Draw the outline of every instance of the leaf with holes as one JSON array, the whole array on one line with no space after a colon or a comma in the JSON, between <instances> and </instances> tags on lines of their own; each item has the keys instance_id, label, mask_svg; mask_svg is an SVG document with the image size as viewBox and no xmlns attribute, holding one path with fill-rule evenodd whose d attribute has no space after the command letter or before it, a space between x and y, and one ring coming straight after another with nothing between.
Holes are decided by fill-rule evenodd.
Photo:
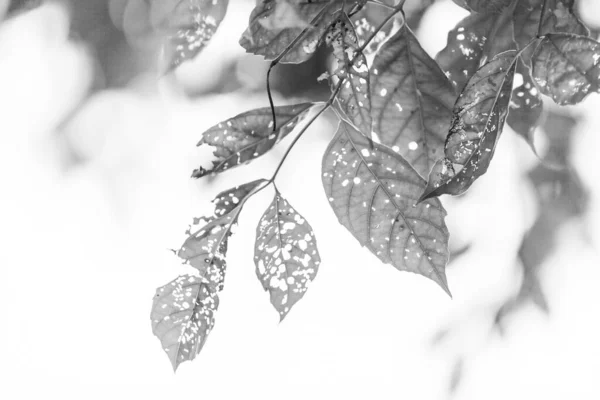
<instances>
[{"instance_id":1,"label":"leaf with holes","mask_svg":"<svg viewBox=\"0 0 600 400\"><path fill-rule=\"evenodd\" d=\"M226 14L229 0L152 0L151 7L151 20L158 31L165 38L164 53L167 70L175 69L184 62L192 59L198 55L212 38Z\"/></svg>"},{"instance_id":2,"label":"leaf with holes","mask_svg":"<svg viewBox=\"0 0 600 400\"><path fill-rule=\"evenodd\" d=\"M247 52L258 55L262 55L266 60L273 60L286 51L288 53L279 61L283 63L301 63L310 58L315 51L321 39L333 21L335 12L341 8L345 3L338 0L318 0L314 1L294 0L263 0L255 7L250 16L249 26L243 34L239 43Z\"/></svg>"},{"instance_id":3,"label":"leaf with holes","mask_svg":"<svg viewBox=\"0 0 600 400\"><path fill-rule=\"evenodd\" d=\"M320 262L315 235L310 225L277 191L274 199L259 221L256 232L255 255L256 273L265 290L269 291L271 302L280 315L281 321L290 310L304 295L308 286L316 276Z\"/></svg>"},{"instance_id":4,"label":"leaf with holes","mask_svg":"<svg viewBox=\"0 0 600 400\"><path fill-rule=\"evenodd\" d=\"M450 125L452 107L456 98L453 86L444 73L423 49L410 29L405 25L384 44L377 54L373 63L371 77L373 130L377 135L381 142L403 156L422 177L427 177L433 165L442 155L445 137Z\"/></svg>"},{"instance_id":5,"label":"leaf with holes","mask_svg":"<svg viewBox=\"0 0 600 400\"><path fill-rule=\"evenodd\" d=\"M577 17L573 11L575 0L545 0L547 4L541 31L542 35L559 32L572 33L585 36L589 36L589 30ZM519 0L514 11L515 35L515 39L520 49L522 49L537 35L543 6L544 0ZM528 66L535 48L531 47L524 50L522 54L523 59Z\"/></svg>"},{"instance_id":6,"label":"leaf with holes","mask_svg":"<svg viewBox=\"0 0 600 400\"><path fill-rule=\"evenodd\" d=\"M340 81L344 80L336 99L338 104L351 123L355 125L364 135L370 136L372 123L371 114L371 102L369 78L369 69L365 56L359 49L357 37L352 23L345 12L340 12L336 17L325 37L326 43L333 48L333 54L335 58L331 82L332 90L335 91Z\"/></svg>"},{"instance_id":7,"label":"leaf with holes","mask_svg":"<svg viewBox=\"0 0 600 400\"><path fill-rule=\"evenodd\" d=\"M540 94L533 81L530 70L520 58L516 70L516 76L521 78L522 83L514 89L511 98L509 113L507 119L508 125L527 141L534 152L536 152L534 142L534 133L537 126L543 110L543 102Z\"/></svg>"},{"instance_id":8,"label":"leaf with holes","mask_svg":"<svg viewBox=\"0 0 600 400\"><path fill-rule=\"evenodd\" d=\"M375 143L362 135L348 123L341 121L337 133L325 153L322 166L322 179L326 195L340 223L348 229L358 241L386 264L391 264L398 269L420 274L433 280L449 294L445 271L449 256L448 247L449 234L444 220L446 213L438 199L432 199L417 205L417 200L427 184L403 157L385 146Z\"/></svg>"},{"instance_id":9,"label":"leaf with holes","mask_svg":"<svg viewBox=\"0 0 600 400\"><path fill-rule=\"evenodd\" d=\"M512 0L453 0L456 4L470 11L481 13L500 14L505 8L509 6Z\"/></svg>"},{"instance_id":10,"label":"leaf with holes","mask_svg":"<svg viewBox=\"0 0 600 400\"><path fill-rule=\"evenodd\" d=\"M223 289L226 267L226 256L229 238L232 234L232 230L237 223L238 218L245 201L264 187L264 180L257 180L220 193L213 201L215 208L214 216L204 217L195 219L194 224L201 227L189 235L178 252L177 255L199 271L201 275L213 289L219 291Z\"/></svg>"},{"instance_id":11,"label":"leaf with holes","mask_svg":"<svg viewBox=\"0 0 600 400\"><path fill-rule=\"evenodd\" d=\"M303 103L295 105L275 107L277 129L273 131L272 109L268 107L257 109L240 114L216 125L205 132L197 146L206 145L215 147L213 154L216 158L211 168L207 169L200 167L192 172L192 177L199 178L209 174L218 173L250 161L264 154L294 129L305 116L314 103Z\"/></svg>"},{"instance_id":12,"label":"leaf with holes","mask_svg":"<svg viewBox=\"0 0 600 400\"><path fill-rule=\"evenodd\" d=\"M580 102L591 93L600 91L600 43L584 36L569 34L548 34L540 43L533 56L533 76L542 93L550 97L559 105L572 105Z\"/></svg>"},{"instance_id":13,"label":"leaf with holes","mask_svg":"<svg viewBox=\"0 0 600 400\"><path fill-rule=\"evenodd\" d=\"M511 14L507 11L499 15L480 13L473 13L459 22L453 30L449 32L446 47L436 56L436 60L459 92L463 89L467 81L479 68L483 62L502 52L515 49L516 45L513 38L513 26L511 20Z\"/></svg>"},{"instance_id":14,"label":"leaf with holes","mask_svg":"<svg viewBox=\"0 0 600 400\"><path fill-rule=\"evenodd\" d=\"M154 335L160 339L163 349L167 354L175 371L182 362L193 360L198 355L205 343L210 332L214 325L214 315L220 303L217 294L203 279L189 275L183 275L164 286L157 289L154 297L151 315L152 328Z\"/></svg>"},{"instance_id":15,"label":"leaf with holes","mask_svg":"<svg viewBox=\"0 0 600 400\"><path fill-rule=\"evenodd\" d=\"M465 192L475 180L486 172L493 156L497 141L502 131L510 101L516 64L516 52L510 51L497 56L478 70L468 82L454 106L452 123L445 145L445 158L438 161L431 172L426 190L421 198L422 200L443 194L459 195ZM455 172L453 164L460 166L460 170Z\"/></svg>"}]
</instances>

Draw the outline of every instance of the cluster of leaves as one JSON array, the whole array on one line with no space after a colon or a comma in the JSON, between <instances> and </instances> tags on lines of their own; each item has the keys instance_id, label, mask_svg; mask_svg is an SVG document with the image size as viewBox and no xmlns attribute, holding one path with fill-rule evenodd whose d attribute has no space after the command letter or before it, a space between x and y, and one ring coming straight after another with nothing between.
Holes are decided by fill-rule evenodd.
<instances>
[{"instance_id":1,"label":"cluster of leaves","mask_svg":"<svg viewBox=\"0 0 600 400\"><path fill-rule=\"evenodd\" d=\"M533 146L532 135L542 110L542 94L561 105L580 103L589 93L600 91L600 44L588 36L589 32L573 12L574 0L453 0L471 13L449 33L447 46L434 59L425 52L403 16L404 0L393 6L378 1L356 0L261 0L254 9L240 43L247 52L263 56L274 67L280 63L301 63L309 59L321 45L331 51L331 69L321 76L330 83L331 95L325 103L306 103L275 107L269 90L270 107L249 111L217 124L202 135L199 146L212 146L214 159L210 169L198 168L192 174L194 178L220 173L249 162L271 150L287 134L298 132L271 179L260 179L223 192L216 197L214 214L195 220L196 227L176 254L197 271L195 275L182 276L157 290L152 312L152 326L175 368L198 355L214 323L219 294L224 286L228 240L244 205L250 197L273 184L275 197L258 224L254 256L257 276L282 320L316 277L320 261L315 236L308 222L292 207L275 186L275 179L288 153L310 124L329 108L339 117L339 126L323 157L322 180L325 194L339 222L383 263L428 277L450 294L444 270L449 259L446 213L438 197L443 194L461 195L487 170L506 121ZM174 67L197 54L219 23L208 29L203 24L178 29L171 40L177 54L169 63ZM173 10L186 6L196 14L183 16L183 20L222 20L227 1L181 0ZM381 7L388 13L378 24L369 19L368 8ZM374 52L374 59L369 65L366 54Z\"/></svg>"}]
</instances>

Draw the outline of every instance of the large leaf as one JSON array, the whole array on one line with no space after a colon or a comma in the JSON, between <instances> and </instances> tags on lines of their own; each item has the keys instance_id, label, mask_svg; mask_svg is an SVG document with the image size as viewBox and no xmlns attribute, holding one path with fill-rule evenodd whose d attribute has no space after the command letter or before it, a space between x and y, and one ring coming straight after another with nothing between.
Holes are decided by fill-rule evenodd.
<instances>
[{"instance_id":1,"label":"large leaf","mask_svg":"<svg viewBox=\"0 0 600 400\"><path fill-rule=\"evenodd\" d=\"M533 76L542 93L552 98L558 105L571 105L579 103L590 93L600 91L600 43L584 36L569 34L547 34L537 48L533 57Z\"/></svg>"},{"instance_id":2,"label":"large leaf","mask_svg":"<svg viewBox=\"0 0 600 400\"><path fill-rule=\"evenodd\" d=\"M315 235L310 225L277 191L274 198L259 222L256 232L255 255L256 273L265 290L269 291L271 302L280 315L281 321L290 310L304 295L308 286L316 276L320 262Z\"/></svg>"},{"instance_id":3,"label":"large leaf","mask_svg":"<svg viewBox=\"0 0 600 400\"><path fill-rule=\"evenodd\" d=\"M264 187L264 180L257 180L220 193L213 201L215 205L214 216L204 217L196 219L195 224L201 227L189 235L178 252L177 255L199 271L201 275L213 289L219 291L223 289L226 267L226 256L228 244L228 240L237 221L242 208L247 199Z\"/></svg>"},{"instance_id":4,"label":"large leaf","mask_svg":"<svg viewBox=\"0 0 600 400\"><path fill-rule=\"evenodd\" d=\"M165 39L164 53L168 69L173 69L184 62L197 56L200 52L212 38L226 14L229 0L151 0L151 19L158 30Z\"/></svg>"},{"instance_id":5,"label":"large leaf","mask_svg":"<svg viewBox=\"0 0 600 400\"><path fill-rule=\"evenodd\" d=\"M160 339L163 348L170 360L175 371L182 362L194 359L199 353L204 345L208 336L214 325L214 314L220 304L217 294L203 279L189 275L183 275L162 287L158 288L154 297L151 315L152 328L154 335Z\"/></svg>"},{"instance_id":6,"label":"large leaf","mask_svg":"<svg viewBox=\"0 0 600 400\"><path fill-rule=\"evenodd\" d=\"M335 19L326 36L326 41L333 49L335 59L332 76L332 91L336 88L339 81L344 80L336 98L340 107L349 120L366 136L370 136L372 123L371 114L371 99L369 77L369 69L366 58L363 53L359 51L358 40L352 23L343 10Z\"/></svg>"},{"instance_id":7,"label":"large leaf","mask_svg":"<svg viewBox=\"0 0 600 400\"><path fill-rule=\"evenodd\" d=\"M325 153L322 166L322 178L325 192L333 209L341 224L346 227L361 244L366 247L382 261L401 270L413 272L429 277L449 293L445 272L449 256L448 243L449 234L444 221L446 213L438 199L432 199L416 205L417 200L426 183L403 157L385 146L375 143L362 135L352 126L342 121L334 138Z\"/></svg>"},{"instance_id":8,"label":"large leaf","mask_svg":"<svg viewBox=\"0 0 600 400\"><path fill-rule=\"evenodd\" d=\"M199 178L212 173L219 173L252 160L264 154L294 129L314 103L302 103L296 105L276 107L275 110L277 129L273 132L273 125L272 110L268 107L257 109L240 114L216 125L205 132L197 146L206 145L215 147L213 153L216 158L210 170L200 167L192 172L192 177Z\"/></svg>"},{"instance_id":9,"label":"large leaf","mask_svg":"<svg viewBox=\"0 0 600 400\"><path fill-rule=\"evenodd\" d=\"M464 193L478 177L486 172L493 156L497 141L501 133L508 110L516 65L516 52L510 51L497 56L478 70L474 76L470 79L454 106L452 124L446 141L445 152L446 158L437 162L430 175L428 185L421 199L425 199L444 194L458 195ZM463 167L455 173L453 164Z\"/></svg>"},{"instance_id":10,"label":"large leaf","mask_svg":"<svg viewBox=\"0 0 600 400\"><path fill-rule=\"evenodd\" d=\"M485 13L498 14L502 12L502 10L509 6L512 0L453 0L456 4L470 11L481 13Z\"/></svg>"},{"instance_id":11,"label":"large leaf","mask_svg":"<svg viewBox=\"0 0 600 400\"><path fill-rule=\"evenodd\" d=\"M504 13L497 15L490 13L473 13L461 20L453 30L449 32L446 47L436 56L436 60L460 93L466 83L486 59L490 59L494 56L502 52L515 49L516 45L513 38L512 14L507 9Z\"/></svg>"},{"instance_id":12,"label":"large leaf","mask_svg":"<svg viewBox=\"0 0 600 400\"><path fill-rule=\"evenodd\" d=\"M441 156L445 139L450 123L452 106L456 98L452 84L433 59L425 52L410 29L405 25L384 44L377 54L373 63L371 76L373 131L377 134L381 142L401 154L415 169L421 176L427 177L436 160Z\"/></svg>"},{"instance_id":13,"label":"large leaf","mask_svg":"<svg viewBox=\"0 0 600 400\"><path fill-rule=\"evenodd\" d=\"M520 58L516 70L516 75L521 77L522 83L514 89L511 98L509 113L507 118L507 122L511 128L517 132L522 137L523 137L535 152L534 139L534 133L537 126L543 110L543 102L541 96L532 79L530 70Z\"/></svg>"},{"instance_id":14,"label":"large leaf","mask_svg":"<svg viewBox=\"0 0 600 400\"><path fill-rule=\"evenodd\" d=\"M319 42L333 21L335 12L345 4L338 0L318 0L314 1L296 0L261 0L250 15L249 26L243 34L240 40L240 44L247 52L263 56L268 60L272 60L281 55L285 50L289 52L279 61L283 63L301 63L310 58L315 51Z\"/></svg>"},{"instance_id":15,"label":"large leaf","mask_svg":"<svg viewBox=\"0 0 600 400\"><path fill-rule=\"evenodd\" d=\"M538 33L540 19L542 11L543 3L546 2L546 11L544 15L544 20L542 24L541 34L561 32L578 34L585 36L589 36L589 30L577 17L573 11L575 0L519 0L514 11L515 35L515 39L520 49L523 49ZM526 64L529 65L534 49L531 47L524 50L522 56Z\"/></svg>"}]
</instances>

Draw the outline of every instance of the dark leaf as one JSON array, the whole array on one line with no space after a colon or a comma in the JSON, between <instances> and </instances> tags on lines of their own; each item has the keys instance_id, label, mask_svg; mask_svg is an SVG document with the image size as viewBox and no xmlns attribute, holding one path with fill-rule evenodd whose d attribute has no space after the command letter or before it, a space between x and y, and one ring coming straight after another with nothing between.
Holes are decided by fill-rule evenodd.
<instances>
[{"instance_id":1,"label":"dark leaf","mask_svg":"<svg viewBox=\"0 0 600 400\"><path fill-rule=\"evenodd\" d=\"M538 125L543 109L543 102L540 94L532 79L530 70L520 58L516 70L516 76L522 77L522 84L514 89L511 98L509 113L507 118L507 122L510 127L522 137L523 137L535 153L534 134L535 130Z\"/></svg>"},{"instance_id":2,"label":"dark leaf","mask_svg":"<svg viewBox=\"0 0 600 400\"><path fill-rule=\"evenodd\" d=\"M486 60L505 51L516 49L513 37L513 26L511 20L511 15L508 11L499 15L480 13L473 13L460 21L454 29L448 33L447 46L436 56L436 60L460 93L466 83Z\"/></svg>"},{"instance_id":3,"label":"dark leaf","mask_svg":"<svg viewBox=\"0 0 600 400\"><path fill-rule=\"evenodd\" d=\"M6 17L12 17L41 6L44 2L44 0L10 0L6 12ZM0 13L0 19L3 17Z\"/></svg>"},{"instance_id":4,"label":"dark leaf","mask_svg":"<svg viewBox=\"0 0 600 400\"><path fill-rule=\"evenodd\" d=\"M257 109L240 114L216 125L205 132L197 146L206 145L215 147L213 154L217 159L209 170L201 167L193 171L192 177L199 178L212 173L219 173L252 160L264 154L294 129L314 104L310 103L303 103L295 105L275 107L277 130L273 132L272 110L268 107Z\"/></svg>"},{"instance_id":5,"label":"dark leaf","mask_svg":"<svg viewBox=\"0 0 600 400\"><path fill-rule=\"evenodd\" d=\"M456 98L453 86L434 60L428 56L410 29L405 25L391 38L384 44L377 54L373 63L371 77L373 130L378 136L381 142L403 156L421 176L427 177L436 160L441 157L445 138L450 124L452 106Z\"/></svg>"},{"instance_id":6,"label":"dark leaf","mask_svg":"<svg viewBox=\"0 0 600 400\"><path fill-rule=\"evenodd\" d=\"M428 184L421 200L444 194L460 195L466 191L476 179L486 172L493 155L497 141L501 133L508 110L511 94L516 63L516 52L510 51L497 56L477 71L475 75L470 79L454 106L452 124L446 141L445 152L446 158L437 162L430 175ZM458 172L454 172L454 163L462 167Z\"/></svg>"},{"instance_id":7,"label":"dark leaf","mask_svg":"<svg viewBox=\"0 0 600 400\"><path fill-rule=\"evenodd\" d=\"M178 252L177 255L199 271L201 275L213 289L219 291L223 289L226 267L226 256L228 244L228 240L232 233L232 229L236 224L243 205L247 199L264 187L264 180L257 180L221 193L213 201L215 205L215 216L203 217L196 220L195 224L201 227L189 235ZM229 197L232 203L237 199L237 205L227 204Z\"/></svg>"},{"instance_id":8,"label":"dark leaf","mask_svg":"<svg viewBox=\"0 0 600 400\"><path fill-rule=\"evenodd\" d=\"M290 310L304 295L308 286L316 276L320 262L315 235L310 225L277 191L274 199L259 221L256 232L255 255L256 273L265 290L269 291L271 302L280 315L281 321Z\"/></svg>"},{"instance_id":9,"label":"dark leaf","mask_svg":"<svg viewBox=\"0 0 600 400\"><path fill-rule=\"evenodd\" d=\"M600 92L600 43L583 36L564 33L560 34L548 34L540 43L533 56L533 76L542 93L550 97L559 105L571 105L579 103L592 92Z\"/></svg>"},{"instance_id":10,"label":"dark leaf","mask_svg":"<svg viewBox=\"0 0 600 400\"><path fill-rule=\"evenodd\" d=\"M425 187L425 182L406 160L389 148L371 141L346 122L341 121L337 133L324 155L322 167L322 178L325 192L333 209L341 224L347 228L359 242L385 263L391 264L398 269L420 274L434 280L449 294L445 271L449 256L448 243L449 234L444 220L446 213L438 199L432 199L420 204L415 203Z\"/></svg>"},{"instance_id":11,"label":"dark leaf","mask_svg":"<svg viewBox=\"0 0 600 400\"><path fill-rule=\"evenodd\" d=\"M589 30L573 13L574 0L547 0L547 6L542 27L541 34L560 32L572 33L587 36L589 35ZM544 0L519 0L514 11L515 37L519 49L523 49L538 33L539 23ZM524 50L522 57L528 66L535 48L531 47Z\"/></svg>"},{"instance_id":12,"label":"dark leaf","mask_svg":"<svg viewBox=\"0 0 600 400\"><path fill-rule=\"evenodd\" d=\"M151 315L152 328L154 335L160 339L163 348L170 360L175 371L182 362L194 359L198 355L214 325L214 314L220 304L217 294L203 279L190 275L183 275L157 290L154 297Z\"/></svg>"},{"instance_id":13,"label":"dark leaf","mask_svg":"<svg viewBox=\"0 0 600 400\"><path fill-rule=\"evenodd\" d=\"M344 80L336 99L340 107L349 120L365 135L370 137L372 121L371 116L371 100L369 78L369 69L365 56L359 50L357 36L351 21L343 11L336 17L325 38L327 44L332 47L335 59L332 76L332 91L336 88L339 81Z\"/></svg>"},{"instance_id":14,"label":"dark leaf","mask_svg":"<svg viewBox=\"0 0 600 400\"><path fill-rule=\"evenodd\" d=\"M481 13L500 14L505 8L509 6L512 0L453 0L456 4L470 11Z\"/></svg>"},{"instance_id":15,"label":"dark leaf","mask_svg":"<svg viewBox=\"0 0 600 400\"><path fill-rule=\"evenodd\" d=\"M167 70L174 69L184 62L197 56L212 38L226 14L229 0L152 0L151 11L153 20L159 31L165 39L164 52Z\"/></svg>"},{"instance_id":16,"label":"dark leaf","mask_svg":"<svg viewBox=\"0 0 600 400\"><path fill-rule=\"evenodd\" d=\"M264 0L259 2L250 15L249 26L243 34L240 40L240 44L247 52L258 55L262 55L266 60L273 60L289 48L289 52L279 61L283 63L301 63L310 58L315 51L321 39L333 21L335 13L346 3L336 0L317 0L313 1L297 0Z\"/></svg>"}]
</instances>

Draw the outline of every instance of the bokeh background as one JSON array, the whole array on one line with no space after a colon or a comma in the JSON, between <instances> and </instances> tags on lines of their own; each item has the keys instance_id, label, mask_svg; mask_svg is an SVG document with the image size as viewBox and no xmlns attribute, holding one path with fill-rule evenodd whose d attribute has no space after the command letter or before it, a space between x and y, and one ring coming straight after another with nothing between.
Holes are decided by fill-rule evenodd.
<instances>
[{"instance_id":1,"label":"bokeh background","mask_svg":"<svg viewBox=\"0 0 600 400\"><path fill-rule=\"evenodd\" d=\"M464 197L442 200L448 210L453 255L446 274L454 296L451 300L431 281L381 264L337 223L320 186L320 158L336 127L332 114L317 121L295 147L283 169L277 186L314 228L323 261L318 276L306 295L281 325L255 275L252 257L256 223L273 195L266 190L248 203L229 248L228 274L214 331L199 357L174 373L158 341L151 333L149 314L155 288L188 271L169 249L178 248L192 219L211 209L210 201L221 189L271 174L290 139L251 165L232 170L214 179L190 180L190 172L205 160L195 145L205 129L237 113L268 104L264 84L267 62L245 53L237 43L254 3L248 0L231 0L227 15L213 40L197 58L167 77L158 74L158 48L148 20L146 0L55 0L27 12L21 11L37 2L0 0L0 397L4 399L209 398L316 399L598 399L600 366L600 165L600 96L592 95L579 107L558 109L547 102L545 120L535 136L542 164L524 141L506 127L491 169ZM321 53L303 66L279 66L272 79L277 104L327 98L328 88L315 80L328 66ZM433 56L444 47L447 32L466 14L449 0L437 0L422 16L418 11L425 2L408 0L409 16L425 49ZM600 31L600 1L579 0L578 14L593 30Z\"/></svg>"}]
</instances>

